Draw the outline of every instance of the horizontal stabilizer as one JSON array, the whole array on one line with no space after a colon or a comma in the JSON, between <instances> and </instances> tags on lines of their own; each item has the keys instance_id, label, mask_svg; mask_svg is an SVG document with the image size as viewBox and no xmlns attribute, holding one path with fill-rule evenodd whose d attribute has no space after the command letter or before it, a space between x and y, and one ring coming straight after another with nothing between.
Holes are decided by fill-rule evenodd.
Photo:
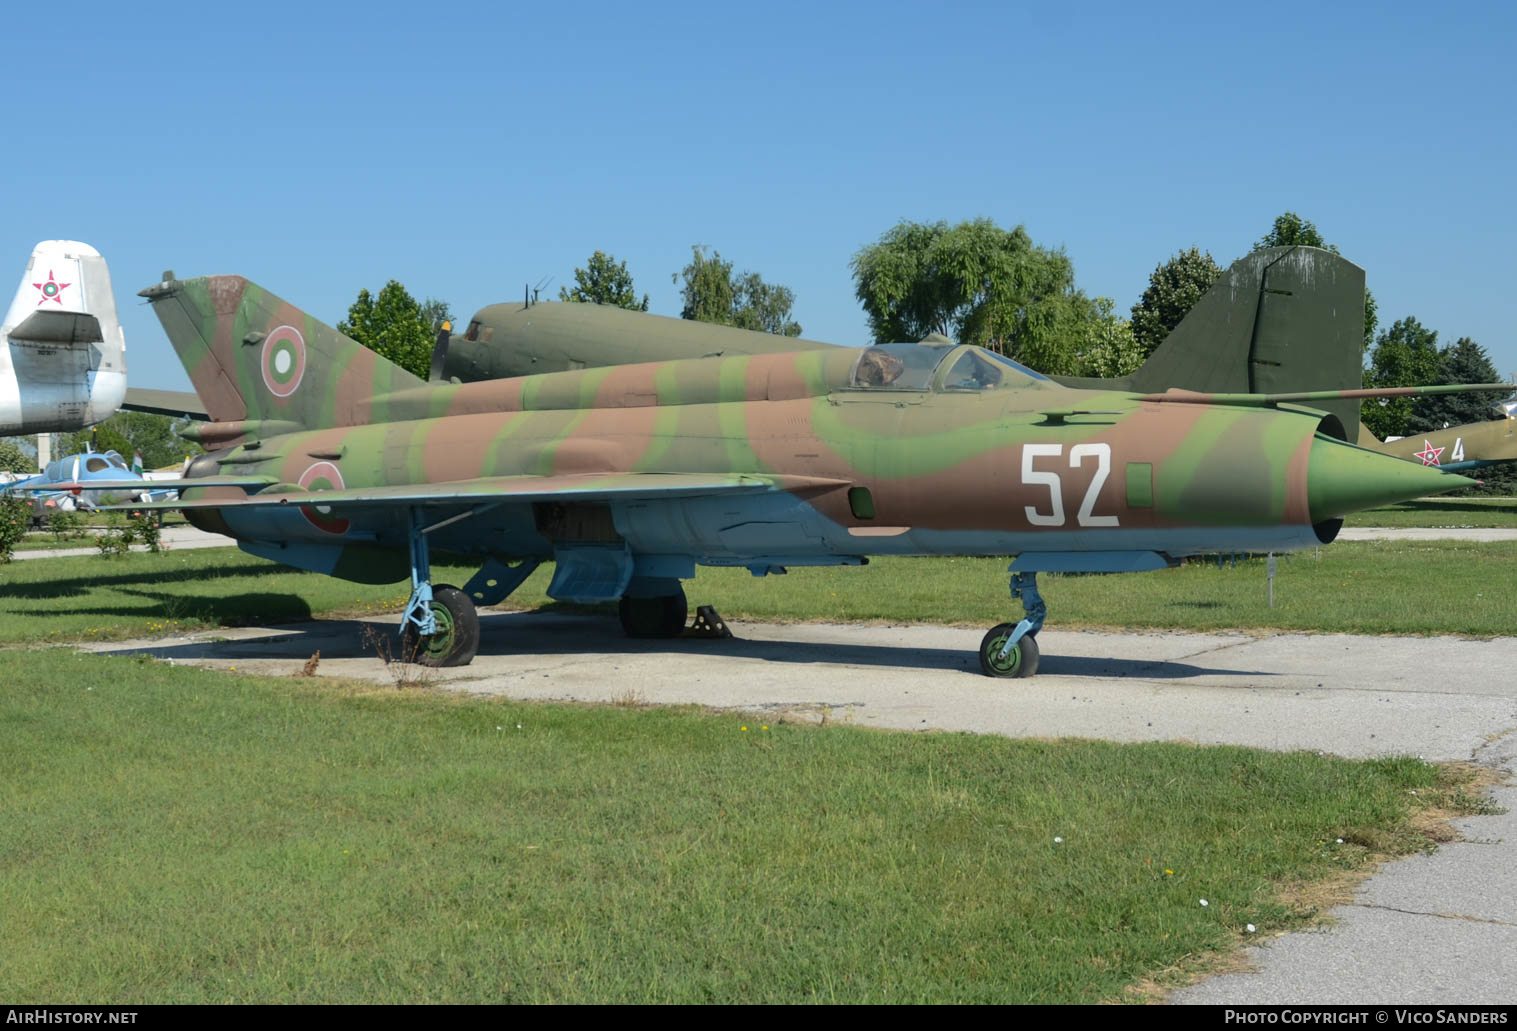
<instances>
[{"instance_id":1,"label":"horizontal stabilizer","mask_svg":"<svg viewBox=\"0 0 1517 1031\"><path fill-rule=\"evenodd\" d=\"M17 342L60 345L85 345L103 342L104 338L100 321L95 315L55 310L36 310L10 331L10 338Z\"/></svg>"},{"instance_id":2,"label":"horizontal stabilizer","mask_svg":"<svg viewBox=\"0 0 1517 1031\"><path fill-rule=\"evenodd\" d=\"M462 506L493 503L524 503L553 500L598 501L644 500L777 491L824 490L848 486L849 482L807 477L763 477L745 474L707 474L625 473L621 474L574 476L502 476L450 482L317 491L270 491L235 500L220 499L182 500L150 506L169 509L265 507L319 505L323 508L391 508L397 505L440 506ZM233 477L205 477L178 481L178 489L223 485L219 481Z\"/></svg>"},{"instance_id":3,"label":"horizontal stabilizer","mask_svg":"<svg viewBox=\"0 0 1517 1031\"><path fill-rule=\"evenodd\" d=\"M174 418L186 416L198 420L205 420L209 417L204 404L195 392L127 387L125 401L121 406L123 409L167 416Z\"/></svg>"}]
</instances>

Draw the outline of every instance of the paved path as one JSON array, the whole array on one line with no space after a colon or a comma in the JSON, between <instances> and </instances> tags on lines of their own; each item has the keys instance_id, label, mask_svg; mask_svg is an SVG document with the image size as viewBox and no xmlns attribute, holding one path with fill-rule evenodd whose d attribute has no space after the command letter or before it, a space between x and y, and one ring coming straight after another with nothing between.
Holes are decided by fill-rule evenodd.
<instances>
[{"instance_id":1,"label":"paved path","mask_svg":"<svg viewBox=\"0 0 1517 1031\"><path fill-rule=\"evenodd\" d=\"M235 546L235 542L222 535L206 533L188 525L179 525L164 528L160 540L162 546L173 550L213 547ZM13 560L21 561L54 557L63 557L101 554L96 546L49 549L29 549L13 551ZM132 551L148 551L147 546L141 544L132 546ZM94 531L87 531L92 536Z\"/></svg>"},{"instance_id":2,"label":"paved path","mask_svg":"<svg viewBox=\"0 0 1517 1031\"><path fill-rule=\"evenodd\" d=\"M484 613L481 656L465 669L424 671L430 682L460 690L529 699L605 701L635 697L654 703L710 705L913 730L945 729L1027 736L1086 736L1121 741L1176 740L1324 751L1354 757L1415 753L1431 760L1469 760L1511 771L1517 758L1517 640L1168 633L1128 634L1044 630L1042 671L1031 681L997 681L979 676L973 656L981 631L934 627L734 624L735 640L628 641L609 618L548 613ZM1331 929L1284 936L1249 951L1255 972L1214 978L1174 996L1176 1003L1333 1002L1511 1003L1517 1000L1517 788L1504 787L1496 795L1514 814L1472 818L1458 825L1469 840L1392 864L1368 883ZM393 619L226 631L190 638L90 646L104 652L143 650L180 661L250 672L289 674L320 650L320 672L390 682L394 672L358 644L365 625L393 637Z\"/></svg>"},{"instance_id":3,"label":"paved path","mask_svg":"<svg viewBox=\"0 0 1517 1031\"><path fill-rule=\"evenodd\" d=\"M1430 527L1345 527L1339 533L1338 540L1349 541L1379 540L1400 541L1421 541L1447 539L1469 541L1508 541L1517 540L1517 528Z\"/></svg>"}]
</instances>

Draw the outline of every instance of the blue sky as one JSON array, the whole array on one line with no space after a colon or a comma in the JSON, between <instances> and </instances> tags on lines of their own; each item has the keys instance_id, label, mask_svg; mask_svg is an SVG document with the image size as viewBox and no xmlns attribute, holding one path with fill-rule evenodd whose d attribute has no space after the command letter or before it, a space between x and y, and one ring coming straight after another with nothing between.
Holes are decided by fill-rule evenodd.
<instances>
[{"instance_id":1,"label":"blue sky","mask_svg":"<svg viewBox=\"0 0 1517 1031\"><path fill-rule=\"evenodd\" d=\"M679 289L670 281L697 242L793 291L806 337L859 344L867 334L847 263L895 223L988 217L1069 253L1080 287L1128 310L1158 263L1194 244L1229 264L1288 209L1302 214L1366 272L1384 323L1412 314L1448 342L1468 334L1487 348L1503 376L1517 369L1512 270L1516 14L1498 4L1047 5L991 4L365 4L273 3L250 5L29 4L10 12L2 77L15 107L6 159L0 163L0 251L18 275L35 241L65 237L93 243L109 261L126 331L132 385L188 388L165 337L135 293L160 275L244 274L316 316L336 323L359 291L397 277L417 296L446 299L460 318L551 276L550 298L596 248L623 259L657 314L678 315Z\"/></svg>"}]
</instances>

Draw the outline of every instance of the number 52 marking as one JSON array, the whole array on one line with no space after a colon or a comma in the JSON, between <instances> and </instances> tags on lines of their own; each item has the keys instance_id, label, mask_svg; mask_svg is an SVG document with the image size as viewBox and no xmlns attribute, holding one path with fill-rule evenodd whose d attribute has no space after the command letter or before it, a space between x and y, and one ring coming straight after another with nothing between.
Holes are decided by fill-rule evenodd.
<instances>
[{"instance_id":1,"label":"number 52 marking","mask_svg":"<svg viewBox=\"0 0 1517 1031\"><path fill-rule=\"evenodd\" d=\"M1034 505L1025 506L1025 514L1033 526L1063 526L1066 520L1062 499L1062 486L1059 473L1051 471L1037 471L1033 466L1035 459L1043 457L1060 457L1063 452L1063 444L1028 444L1023 446L1021 468L1023 484L1045 486L1050 490L1051 514L1040 513ZM1105 443L1077 444L1069 450L1069 468L1078 468L1087 457L1096 457L1097 468L1077 514L1078 525L1085 527L1110 527L1118 525L1118 517L1114 515L1093 515L1092 511L1098 494L1109 476L1111 463L1111 447Z\"/></svg>"}]
</instances>

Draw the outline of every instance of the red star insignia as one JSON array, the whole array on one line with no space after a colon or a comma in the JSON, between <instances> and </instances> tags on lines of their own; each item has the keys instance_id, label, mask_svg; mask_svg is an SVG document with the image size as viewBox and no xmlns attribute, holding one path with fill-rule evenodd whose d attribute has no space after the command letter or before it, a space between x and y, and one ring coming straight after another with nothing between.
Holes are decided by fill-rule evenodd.
<instances>
[{"instance_id":1,"label":"red star insignia","mask_svg":"<svg viewBox=\"0 0 1517 1031\"><path fill-rule=\"evenodd\" d=\"M32 285L41 291L41 296L38 302L38 307L50 300L62 305L61 295L63 290L70 286L70 283L55 283L53 271L50 269L47 283L33 283Z\"/></svg>"},{"instance_id":2,"label":"red star insignia","mask_svg":"<svg viewBox=\"0 0 1517 1031\"><path fill-rule=\"evenodd\" d=\"M1422 460L1424 466L1440 466L1440 455L1446 449L1443 447L1434 448L1425 438L1424 443L1424 450L1414 453L1414 456Z\"/></svg>"}]
</instances>

